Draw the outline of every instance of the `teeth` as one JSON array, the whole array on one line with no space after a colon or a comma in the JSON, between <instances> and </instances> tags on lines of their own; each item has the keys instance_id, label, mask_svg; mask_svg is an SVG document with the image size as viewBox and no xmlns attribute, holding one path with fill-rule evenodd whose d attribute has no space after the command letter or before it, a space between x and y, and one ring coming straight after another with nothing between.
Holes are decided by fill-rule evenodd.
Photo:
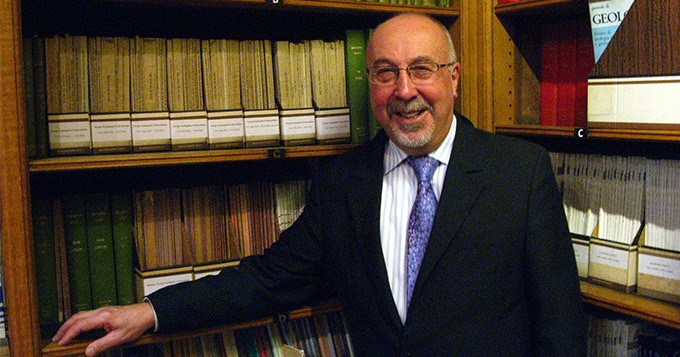
<instances>
[{"instance_id":1,"label":"teeth","mask_svg":"<svg viewBox=\"0 0 680 357\"><path fill-rule=\"evenodd\" d=\"M422 112L407 112L409 113L400 112L399 115L405 118L411 118L415 117L421 113Z\"/></svg>"}]
</instances>

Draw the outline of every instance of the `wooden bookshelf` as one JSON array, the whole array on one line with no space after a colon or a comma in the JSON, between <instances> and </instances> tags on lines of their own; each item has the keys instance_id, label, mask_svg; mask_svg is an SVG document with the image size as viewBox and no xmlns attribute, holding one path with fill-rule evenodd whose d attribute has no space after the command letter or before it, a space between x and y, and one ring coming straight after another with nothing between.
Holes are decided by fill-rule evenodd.
<instances>
[{"instance_id":1,"label":"wooden bookshelf","mask_svg":"<svg viewBox=\"0 0 680 357\"><path fill-rule=\"evenodd\" d=\"M327 303L295 310L285 314L281 314L257 320L223 326L192 331L162 334L147 334L143 336L134 343L133 346L168 342L174 340L188 338L205 335L215 334L230 330L235 330L265 325L285 320L292 320L311 316L319 314L323 314L340 311L342 306L337 301L332 301ZM70 356L84 353L85 349L92 340L79 340L63 347L51 342L46 342L43 351L43 356L50 357Z\"/></svg>"},{"instance_id":2,"label":"wooden bookshelf","mask_svg":"<svg viewBox=\"0 0 680 357\"><path fill-rule=\"evenodd\" d=\"M676 329L680 329L680 305L670 303L638 295L634 293L627 293L615 290L605 287L581 281L581 290L586 303L604 308L610 310L615 311Z\"/></svg>"},{"instance_id":3,"label":"wooden bookshelf","mask_svg":"<svg viewBox=\"0 0 680 357\"><path fill-rule=\"evenodd\" d=\"M573 137L581 139L593 138L594 139L610 139L675 143L680 142L680 131L676 130L631 129L582 128L576 127L551 126L533 125L499 125L495 127L496 133L520 136L537 136L560 137Z\"/></svg>"},{"instance_id":4,"label":"wooden bookshelf","mask_svg":"<svg viewBox=\"0 0 680 357\"><path fill-rule=\"evenodd\" d=\"M38 172L67 171L97 169L126 168L195 164L263 160L274 160L288 158L315 157L336 155L344 152L357 145L351 144L341 145L315 145L311 146L240 149L193 151L163 152L128 154L95 155L79 156L54 157L29 161L29 169L31 173Z\"/></svg>"},{"instance_id":5,"label":"wooden bookshelf","mask_svg":"<svg viewBox=\"0 0 680 357\"><path fill-rule=\"evenodd\" d=\"M670 127L650 126L635 128L618 128L551 126L537 124L540 117L541 43L540 29L543 24L570 19L584 19L588 17L588 2L576 0L522 0L503 4L495 2L494 11L496 18L493 29L494 42L493 47L494 56L493 73L497 80L492 89L494 96L494 131L500 134L522 137L549 146L554 145L568 152L583 152L603 154L613 154L624 152L635 155L673 150L680 144L680 131ZM614 311L680 330L680 306L631 293L618 291L583 281L581 285L584 301L588 304ZM652 6L654 1L645 1L646 5ZM673 158L677 158L677 154L667 153ZM634 33L635 29L628 29L627 33ZM634 152L638 147L645 152ZM533 87L533 91L525 90Z\"/></svg>"},{"instance_id":6,"label":"wooden bookshelf","mask_svg":"<svg viewBox=\"0 0 680 357\"><path fill-rule=\"evenodd\" d=\"M202 22L203 18L220 19L225 16L241 19L241 12L246 13L245 19L270 18L285 24L295 23L295 29L281 28L287 31L307 28L305 33L318 33L318 29L306 20L324 21L325 27L337 30L357 26L367 28L398 12L409 11L430 14L451 27L453 32L461 31L455 21L461 14L460 0L453 0L450 7L411 6L344 0L232 0L108 0L89 2L69 0L61 2L9 0L0 5L0 88L2 105L0 127L0 232L2 247L3 285L11 356L56 356L83 353L82 344L75 344L64 349L56 348L41 341L37 305L31 210L31 180L45 181L78 171L91 178L100 175L104 181L108 173L171 167L199 169L221 164L229 165L252 161L265 165L274 159L277 165L287 162L280 158L313 158L341 154L355 145L333 145L226 150L62 157L28 160L23 75L22 36L47 36L60 33L91 35L109 35L208 36L216 29ZM183 337L270 322L271 318L260 321L179 335L145 336L139 343L156 343ZM291 318L337 309L333 304L291 312ZM259 29L260 23L255 23L249 28L240 19L238 24L230 24L242 35L252 29L259 30L253 36L261 36L267 29ZM154 20L138 21L140 15L148 15L168 26L159 26ZM474 63L474 58L464 59Z\"/></svg>"}]
</instances>

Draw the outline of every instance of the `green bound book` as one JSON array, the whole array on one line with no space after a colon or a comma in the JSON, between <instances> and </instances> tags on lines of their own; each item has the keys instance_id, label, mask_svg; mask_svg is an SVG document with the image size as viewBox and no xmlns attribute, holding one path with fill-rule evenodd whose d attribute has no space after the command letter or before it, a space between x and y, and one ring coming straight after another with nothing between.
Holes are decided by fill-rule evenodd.
<instances>
[{"instance_id":1,"label":"green bound book","mask_svg":"<svg viewBox=\"0 0 680 357\"><path fill-rule=\"evenodd\" d=\"M88 251L86 205L86 199L84 195L68 195L63 197L62 203L64 234L66 246L67 264L69 284L69 289L71 305L71 312L74 314L79 311L88 310L92 309L89 260Z\"/></svg>"},{"instance_id":2,"label":"green bound book","mask_svg":"<svg viewBox=\"0 0 680 357\"><path fill-rule=\"evenodd\" d=\"M367 125L367 134L368 140L373 139L378 132L382 128L378 122L372 109L371 105L366 105ZM367 29L366 32L366 41L368 41L374 30L375 29ZM367 96L366 100L369 104L369 97Z\"/></svg>"},{"instance_id":3,"label":"green bound book","mask_svg":"<svg viewBox=\"0 0 680 357\"><path fill-rule=\"evenodd\" d=\"M87 236L90 266L90 276L93 308L117 304L115 269L110 206L109 193L95 193L87 195Z\"/></svg>"},{"instance_id":4,"label":"green bound book","mask_svg":"<svg viewBox=\"0 0 680 357\"><path fill-rule=\"evenodd\" d=\"M363 30L356 30L346 29L345 51L347 100L350 111L351 140L354 143L360 144L368 141L368 123L367 114L370 109L368 93L368 84L366 76L366 32Z\"/></svg>"},{"instance_id":5,"label":"green bound book","mask_svg":"<svg viewBox=\"0 0 680 357\"><path fill-rule=\"evenodd\" d=\"M40 324L42 326L54 325L59 323L59 314L55 244L54 226L53 221L52 201L48 199L35 199L32 203L33 233L34 241L36 272L36 278L38 301L38 309Z\"/></svg>"},{"instance_id":6,"label":"green bound book","mask_svg":"<svg viewBox=\"0 0 680 357\"><path fill-rule=\"evenodd\" d=\"M133 228L132 199L131 194L125 193L116 193L111 196L111 209L112 231L115 263L117 296L119 305L126 305L136 302L134 271L133 260Z\"/></svg>"}]
</instances>

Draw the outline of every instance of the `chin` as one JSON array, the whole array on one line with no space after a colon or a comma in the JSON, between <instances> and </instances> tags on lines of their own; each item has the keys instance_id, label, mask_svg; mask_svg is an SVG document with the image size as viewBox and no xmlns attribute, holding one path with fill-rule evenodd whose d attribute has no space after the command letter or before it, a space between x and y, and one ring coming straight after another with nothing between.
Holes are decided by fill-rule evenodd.
<instances>
[{"instance_id":1,"label":"chin","mask_svg":"<svg viewBox=\"0 0 680 357\"><path fill-rule=\"evenodd\" d=\"M390 136L399 146L406 147L414 149L424 147L432 140L433 136L433 131L424 129L416 131L410 131L406 132L398 129L393 131L394 132Z\"/></svg>"}]
</instances>

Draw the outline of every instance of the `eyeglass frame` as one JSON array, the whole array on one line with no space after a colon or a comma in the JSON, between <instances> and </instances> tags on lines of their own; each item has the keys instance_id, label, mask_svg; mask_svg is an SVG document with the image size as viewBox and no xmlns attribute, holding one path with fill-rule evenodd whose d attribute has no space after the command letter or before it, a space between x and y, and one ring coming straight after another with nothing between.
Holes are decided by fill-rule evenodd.
<instances>
[{"instance_id":1,"label":"eyeglass frame","mask_svg":"<svg viewBox=\"0 0 680 357\"><path fill-rule=\"evenodd\" d=\"M404 68L401 68L395 65L389 65L385 66L381 65L374 66L366 69L367 80L371 83L378 85L385 85L383 86L393 85L397 83L401 70L405 70L408 75L410 80L414 83L418 82L418 80L414 81L411 75L410 67L420 65L426 64L430 64L435 65L437 69L432 72L432 76L439 72L440 69L452 66L452 65L456 64L456 61L448 62L450 63L440 64L433 61L426 61L424 62L419 62L411 64ZM371 78L370 72L372 69L381 68L381 67L386 68L392 69L392 70L396 69L396 76L393 82L386 82L372 81ZM432 77L429 77L426 81L420 83L427 83Z\"/></svg>"}]
</instances>

